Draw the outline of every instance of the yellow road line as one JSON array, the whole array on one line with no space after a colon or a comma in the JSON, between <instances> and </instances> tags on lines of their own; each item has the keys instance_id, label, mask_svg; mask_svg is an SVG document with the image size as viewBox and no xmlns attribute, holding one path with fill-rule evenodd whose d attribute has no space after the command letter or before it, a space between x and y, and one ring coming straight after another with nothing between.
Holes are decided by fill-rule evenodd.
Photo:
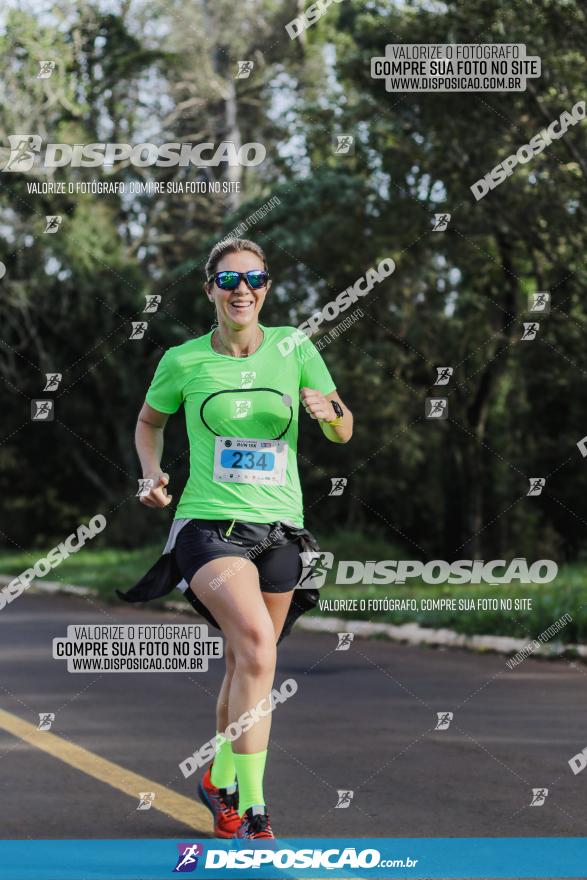
<instances>
[{"instance_id":1,"label":"yellow road line","mask_svg":"<svg viewBox=\"0 0 587 880\"><path fill-rule=\"evenodd\" d=\"M33 725L12 714L0 709L0 728L57 759L131 797L138 802L140 791L153 791L156 795L151 807L169 816L183 825L190 827L192 831L207 834L212 832L212 824L210 812L199 803L149 779L101 757L48 731L40 731Z\"/></svg>"},{"instance_id":2,"label":"yellow road line","mask_svg":"<svg viewBox=\"0 0 587 880\"><path fill-rule=\"evenodd\" d=\"M140 791L153 791L157 794L150 809L156 809L190 828L194 834L202 833L211 834L213 829L210 813L204 806L151 780L103 758L48 731L39 731L37 727L12 714L0 709L0 728L46 753L83 772L89 776L109 785L138 801Z\"/></svg>"}]
</instances>

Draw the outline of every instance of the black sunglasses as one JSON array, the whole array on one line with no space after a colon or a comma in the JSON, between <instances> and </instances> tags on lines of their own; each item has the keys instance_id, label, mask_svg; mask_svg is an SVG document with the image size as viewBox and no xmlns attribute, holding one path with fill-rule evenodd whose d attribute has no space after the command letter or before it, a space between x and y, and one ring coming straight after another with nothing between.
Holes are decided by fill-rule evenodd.
<instances>
[{"instance_id":1,"label":"black sunglasses","mask_svg":"<svg viewBox=\"0 0 587 880\"><path fill-rule=\"evenodd\" d=\"M220 289L227 290L234 290L239 286L241 279L245 279L246 284L251 288L256 290L264 287L269 279L269 273L262 270L251 270L243 273L231 270L227 270L216 273L208 278L208 283L215 282Z\"/></svg>"}]
</instances>

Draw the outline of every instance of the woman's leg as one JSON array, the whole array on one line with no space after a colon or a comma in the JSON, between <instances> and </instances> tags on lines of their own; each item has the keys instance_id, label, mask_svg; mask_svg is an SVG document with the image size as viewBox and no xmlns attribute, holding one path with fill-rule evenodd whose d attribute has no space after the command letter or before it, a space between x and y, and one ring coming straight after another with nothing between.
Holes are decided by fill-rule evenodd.
<instances>
[{"instance_id":1,"label":"woman's leg","mask_svg":"<svg viewBox=\"0 0 587 880\"><path fill-rule=\"evenodd\" d=\"M198 570L190 582L190 587L201 602L211 611L229 642L234 656L234 669L228 691L228 724L233 724L270 694L274 678L276 655L276 641L274 624L261 594L257 569L249 560L244 560L237 573L226 581L215 591L210 584L227 570L234 558L223 557L211 561ZM251 806L264 804L262 784L270 724L270 713L234 738L232 746L239 785L239 811L241 815Z\"/></svg>"},{"instance_id":2,"label":"woman's leg","mask_svg":"<svg viewBox=\"0 0 587 880\"><path fill-rule=\"evenodd\" d=\"M263 599L274 626L276 642L281 634L286 617L290 608L294 591L293 586L298 582L302 572L302 566L298 544L294 542L268 550L261 558L260 563L261 586ZM287 591L282 591L285 586Z\"/></svg>"},{"instance_id":3,"label":"woman's leg","mask_svg":"<svg viewBox=\"0 0 587 880\"><path fill-rule=\"evenodd\" d=\"M224 652L226 669L224 678L218 696L216 710L216 726L217 736L223 734L229 723L228 707L229 703L229 695L236 664L235 656L229 641L225 639L225 647ZM211 777L212 784L219 788L229 788L234 784L236 776L231 742L219 738L216 755L212 766ZM279 638L290 605L292 592L286 593L263 593L262 596L273 623L276 642Z\"/></svg>"},{"instance_id":4,"label":"woman's leg","mask_svg":"<svg viewBox=\"0 0 587 880\"><path fill-rule=\"evenodd\" d=\"M229 695L236 664L235 656L229 641L225 640L225 659L226 669L224 678L218 695L216 709L216 727L217 733L224 733L229 723L228 707L229 703ZM291 592L278 594L262 593L263 599L273 623L276 643L279 638L288 611L291 603ZM220 773L217 766L218 762L218 753L212 773L212 782L219 787L225 787L230 783L226 781L226 773ZM228 742L228 748L232 754L231 744ZM222 783L218 781L222 778Z\"/></svg>"},{"instance_id":5,"label":"woman's leg","mask_svg":"<svg viewBox=\"0 0 587 880\"><path fill-rule=\"evenodd\" d=\"M228 716L228 709L229 693L235 666L235 656L229 641L225 640L224 654L225 658L225 675L218 696L216 708L217 731L224 732L229 723Z\"/></svg>"},{"instance_id":6,"label":"woman's leg","mask_svg":"<svg viewBox=\"0 0 587 880\"><path fill-rule=\"evenodd\" d=\"M218 732L224 732L228 726L229 722L228 706L230 689L236 665L236 659L230 642L226 638L224 647L225 665L225 675L218 695L216 707L216 727ZM291 603L292 591L285 593L261 593L273 624L276 643L279 638Z\"/></svg>"},{"instance_id":7,"label":"woman's leg","mask_svg":"<svg viewBox=\"0 0 587 880\"><path fill-rule=\"evenodd\" d=\"M212 765L210 777L213 787L231 790L237 781L231 742L223 736L229 722L228 715L228 707L229 693L235 666L235 660L230 643L226 639L224 651L226 671L217 700L216 713L216 724L217 744L215 757Z\"/></svg>"},{"instance_id":8,"label":"woman's leg","mask_svg":"<svg viewBox=\"0 0 587 880\"><path fill-rule=\"evenodd\" d=\"M234 669L228 693L228 723L237 721L242 714L257 705L260 700L269 695L273 682L276 657L275 630L260 590L257 568L246 559L235 575L227 579L218 590L211 588L210 582L224 572L235 559L230 557L222 557L209 562L199 569L192 579L190 587L203 604L211 611L229 642L234 658ZM263 719L248 731L242 733L233 743L233 751L244 753L260 751L267 747L268 727L267 719Z\"/></svg>"},{"instance_id":9,"label":"woman's leg","mask_svg":"<svg viewBox=\"0 0 587 880\"><path fill-rule=\"evenodd\" d=\"M272 620L274 628L276 643L279 638L288 612L291 604L293 590L285 593L283 592L277 593L263 592L262 595L269 614Z\"/></svg>"}]
</instances>

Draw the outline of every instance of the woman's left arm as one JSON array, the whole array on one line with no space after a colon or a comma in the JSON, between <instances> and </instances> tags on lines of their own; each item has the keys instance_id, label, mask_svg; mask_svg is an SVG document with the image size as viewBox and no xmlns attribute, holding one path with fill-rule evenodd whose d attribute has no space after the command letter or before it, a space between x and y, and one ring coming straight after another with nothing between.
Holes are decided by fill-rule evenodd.
<instances>
[{"instance_id":1,"label":"woman's left arm","mask_svg":"<svg viewBox=\"0 0 587 880\"><path fill-rule=\"evenodd\" d=\"M336 391L324 395L318 390L305 387L300 390L300 401L311 418L318 420L323 433L330 441L338 443L346 443L351 439L353 431L353 415L343 402Z\"/></svg>"}]
</instances>

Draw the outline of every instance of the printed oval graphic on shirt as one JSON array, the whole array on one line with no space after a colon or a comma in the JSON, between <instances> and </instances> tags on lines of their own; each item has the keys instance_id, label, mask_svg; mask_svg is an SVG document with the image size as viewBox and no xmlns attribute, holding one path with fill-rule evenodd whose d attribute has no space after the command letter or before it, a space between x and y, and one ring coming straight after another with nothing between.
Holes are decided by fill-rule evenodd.
<instances>
[{"instance_id":1,"label":"printed oval graphic on shirt","mask_svg":"<svg viewBox=\"0 0 587 880\"><path fill-rule=\"evenodd\" d=\"M222 390L211 394L200 405L200 417L202 422L209 431L217 436L232 436L271 440L281 439L287 431L293 418L292 400L290 396L276 389L265 387L254 387Z\"/></svg>"}]
</instances>

